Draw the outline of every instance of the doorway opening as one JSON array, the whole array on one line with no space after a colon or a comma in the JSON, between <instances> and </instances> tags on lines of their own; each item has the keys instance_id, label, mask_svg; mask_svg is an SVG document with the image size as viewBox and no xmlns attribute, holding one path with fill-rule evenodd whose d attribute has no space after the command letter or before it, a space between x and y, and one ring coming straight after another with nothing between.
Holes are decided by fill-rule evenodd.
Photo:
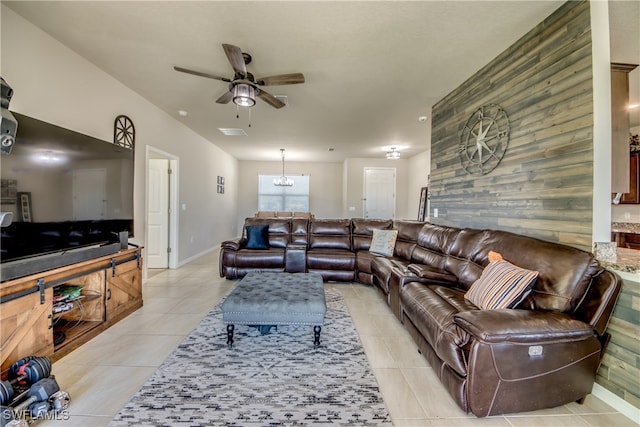
<instances>
[{"instance_id":1,"label":"doorway opening","mask_svg":"<svg viewBox=\"0 0 640 427\"><path fill-rule=\"evenodd\" d=\"M395 219L396 197L396 168L364 168L364 181L363 214L364 218L377 219Z\"/></svg>"},{"instance_id":2,"label":"doorway opening","mask_svg":"<svg viewBox=\"0 0 640 427\"><path fill-rule=\"evenodd\" d=\"M145 243L146 261L145 265L147 269L156 269L177 268L178 250L177 246L178 222L178 158L161 150L148 146L147 148L146 223L147 222Z\"/></svg>"}]
</instances>

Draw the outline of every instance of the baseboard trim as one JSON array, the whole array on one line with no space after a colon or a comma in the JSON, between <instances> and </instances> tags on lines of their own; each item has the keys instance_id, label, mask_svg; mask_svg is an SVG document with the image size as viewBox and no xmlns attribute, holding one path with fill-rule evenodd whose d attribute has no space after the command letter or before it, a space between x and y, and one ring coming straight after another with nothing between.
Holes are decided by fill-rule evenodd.
<instances>
[{"instance_id":1,"label":"baseboard trim","mask_svg":"<svg viewBox=\"0 0 640 427\"><path fill-rule=\"evenodd\" d=\"M634 406L597 383L595 383L592 390L592 394L624 415L637 424L640 419L640 409Z\"/></svg>"}]
</instances>

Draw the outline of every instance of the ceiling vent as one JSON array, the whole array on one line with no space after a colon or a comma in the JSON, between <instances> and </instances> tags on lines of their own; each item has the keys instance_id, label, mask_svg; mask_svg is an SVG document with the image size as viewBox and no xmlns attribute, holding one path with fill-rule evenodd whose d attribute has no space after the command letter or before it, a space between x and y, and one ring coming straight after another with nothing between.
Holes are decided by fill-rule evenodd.
<instances>
[{"instance_id":1,"label":"ceiling vent","mask_svg":"<svg viewBox=\"0 0 640 427\"><path fill-rule=\"evenodd\" d=\"M235 128L218 128L218 130L226 136L247 136L247 134L243 129Z\"/></svg>"}]
</instances>

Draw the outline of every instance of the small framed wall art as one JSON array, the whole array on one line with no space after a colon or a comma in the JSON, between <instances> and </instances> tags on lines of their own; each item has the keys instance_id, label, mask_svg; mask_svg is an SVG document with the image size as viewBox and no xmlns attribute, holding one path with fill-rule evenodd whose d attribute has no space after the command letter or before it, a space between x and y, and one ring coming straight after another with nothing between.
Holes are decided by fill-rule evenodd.
<instances>
[{"instance_id":1,"label":"small framed wall art","mask_svg":"<svg viewBox=\"0 0 640 427\"><path fill-rule=\"evenodd\" d=\"M421 189L419 205L418 214L418 221L424 221L426 216L426 213L428 206L427 200L428 196L428 187L422 187Z\"/></svg>"},{"instance_id":2,"label":"small framed wall art","mask_svg":"<svg viewBox=\"0 0 640 427\"><path fill-rule=\"evenodd\" d=\"M223 176L217 176L217 193L222 194L224 194L224 188L225 180Z\"/></svg>"}]
</instances>

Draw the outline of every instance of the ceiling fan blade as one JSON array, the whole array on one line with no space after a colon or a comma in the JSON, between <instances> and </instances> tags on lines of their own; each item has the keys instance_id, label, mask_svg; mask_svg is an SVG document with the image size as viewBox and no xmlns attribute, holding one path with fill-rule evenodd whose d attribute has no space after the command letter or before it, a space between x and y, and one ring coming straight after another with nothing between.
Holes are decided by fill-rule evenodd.
<instances>
[{"instance_id":1,"label":"ceiling fan blade","mask_svg":"<svg viewBox=\"0 0 640 427\"><path fill-rule=\"evenodd\" d=\"M226 82L231 82L231 80L230 79L214 75L209 73L192 70L177 66L174 66L174 70L181 72L198 76L212 79L219 80Z\"/></svg>"},{"instance_id":2,"label":"ceiling fan blade","mask_svg":"<svg viewBox=\"0 0 640 427\"><path fill-rule=\"evenodd\" d=\"M285 103L278 99L272 95L262 90L257 90L257 96L261 99L275 108L281 108L285 106Z\"/></svg>"},{"instance_id":3,"label":"ceiling fan blade","mask_svg":"<svg viewBox=\"0 0 640 427\"><path fill-rule=\"evenodd\" d=\"M233 92L229 90L229 91L226 92L216 100L216 103L222 104L226 104L230 102L231 101L233 96Z\"/></svg>"},{"instance_id":4,"label":"ceiling fan blade","mask_svg":"<svg viewBox=\"0 0 640 427\"><path fill-rule=\"evenodd\" d=\"M245 61L240 48L236 46L227 44L223 44L224 51L235 72L240 74L246 77L247 74Z\"/></svg>"},{"instance_id":5,"label":"ceiling fan blade","mask_svg":"<svg viewBox=\"0 0 640 427\"><path fill-rule=\"evenodd\" d=\"M302 73L292 73L290 74L285 74L265 77L258 79L256 83L261 86L265 86L286 85L304 83L306 79Z\"/></svg>"}]
</instances>

